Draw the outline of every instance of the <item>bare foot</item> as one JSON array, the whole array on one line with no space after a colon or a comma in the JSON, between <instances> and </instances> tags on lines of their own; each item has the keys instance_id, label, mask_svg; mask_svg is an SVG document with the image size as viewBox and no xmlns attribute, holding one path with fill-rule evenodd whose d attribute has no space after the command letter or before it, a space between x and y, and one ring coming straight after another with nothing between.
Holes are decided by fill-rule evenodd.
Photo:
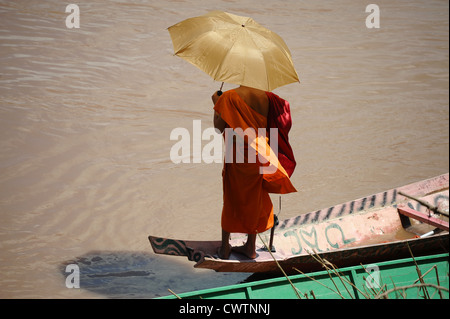
<instances>
[{"instance_id":1,"label":"bare foot","mask_svg":"<svg viewBox=\"0 0 450 319\"><path fill-rule=\"evenodd\" d=\"M251 259L255 259L257 255L255 249L253 249L247 245L244 245L240 246L232 247L231 250L236 252L242 254Z\"/></svg>"},{"instance_id":2,"label":"bare foot","mask_svg":"<svg viewBox=\"0 0 450 319\"><path fill-rule=\"evenodd\" d=\"M226 247L223 247L223 245L218 249L217 254L220 259L228 259L231 253L231 249L232 249L231 245L228 244Z\"/></svg>"}]
</instances>

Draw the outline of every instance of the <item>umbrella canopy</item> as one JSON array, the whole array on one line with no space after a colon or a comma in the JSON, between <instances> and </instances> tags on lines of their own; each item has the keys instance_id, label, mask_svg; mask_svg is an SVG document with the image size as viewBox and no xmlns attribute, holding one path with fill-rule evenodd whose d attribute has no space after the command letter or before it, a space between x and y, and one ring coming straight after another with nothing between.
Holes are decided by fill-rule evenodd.
<instances>
[{"instance_id":1,"label":"umbrella canopy","mask_svg":"<svg viewBox=\"0 0 450 319\"><path fill-rule=\"evenodd\" d=\"M293 64L290 51L281 37L257 23L253 19L220 11L214 11L201 16L187 19L168 28L173 44L175 54L201 69L217 81L247 86L267 91L271 91L278 87L295 82L299 82L298 76Z\"/></svg>"}]
</instances>

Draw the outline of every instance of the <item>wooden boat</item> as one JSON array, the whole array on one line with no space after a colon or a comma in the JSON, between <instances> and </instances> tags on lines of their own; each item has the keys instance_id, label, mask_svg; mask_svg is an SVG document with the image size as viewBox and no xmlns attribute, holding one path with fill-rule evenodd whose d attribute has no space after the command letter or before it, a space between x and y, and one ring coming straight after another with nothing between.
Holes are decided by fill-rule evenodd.
<instances>
[{"instance_id":1,"label":"wooden boat","mask_svg":"<svg viewBox=\"0 0 450 319\"><path fill-rule=\"evenodd\" d=\"M449 254L438 254L426 256L393 260L366 265L362 265L340 268L335 271L329 270L323 270L316 272L289 276L290 283L285 277L280 277L214 288L182 293L175 295L168 295L156 299L173 299L177 298L188 299L301 299L335 299L339 298L352 299L398 298L403 299L449 299ZM422 279L420 281L417 269L419 269ZM297 289L297 293L293 290L292 284Z\"/></svg>"},{"instance_id":2,"label":"wooden boat","mask_svg":"<svg viewBox=\"0 0 450 319\"><path fill-rule=\"evenodd\" d=\"M265 249L270 240L270 230L260 235L257 240L257 258L249 259L238 253L233 252L228 260L219 259L216 254L221 241L191 241L149 236L149 240L155 253L186 257L196 263L193 267L212 269L223 272L278 273L281 266L286 273L290 274L294 273L293 267L305 272L318 271L322 266L315 260L313 254L317 254L340 268L355 265L410 257L412 252L414 256L421 256L448 252L449 244L448 222L449 198L449 173L440 176L382 192L370 196L284 220L275 228L273 243L276 251L272 253ZM238 234L229 241L232 246L243 245L247 236ZM432 213L428 206L445 215Z\"/></svg>"}]
</instances>

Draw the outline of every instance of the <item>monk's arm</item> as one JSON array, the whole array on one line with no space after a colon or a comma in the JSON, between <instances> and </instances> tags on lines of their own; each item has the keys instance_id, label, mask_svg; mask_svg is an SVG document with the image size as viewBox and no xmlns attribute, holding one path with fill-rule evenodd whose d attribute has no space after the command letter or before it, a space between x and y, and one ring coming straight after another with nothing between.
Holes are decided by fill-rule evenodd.
<instances>
[{"instance_id":1,"label":"monk's arm","mask_svg":"<svg viewBox=\"0 0 450 319\"><path fill-rule=\"evenodd\" d=\"M224 130L226 126L226 122L221 118L220 114L215 111L214 112L214 117L213 119L214 127L222 133Z\"/></svg>"},{"instance_id":2,"label":"monk's arm","mask_svg":"<svg viewBox=\"0 0 450 319\"><path fill-rule=\"evenodd\" d=\"M220 97L217 93L217 90L211 97L212 100L214 105L216 104Z\"/></svg>"},{"instance_id":3,"label":"monk's arm","mask_svg":"<svg viewBox=\"0 0 450 319\"><path fill-rule=\"evenodd\" d=\"M224 130L226 126L226 122L221 118L220 114L215 111L214 110L214 115L213 119L214 127L222 133ZM212 100L214 104L215 105L218 100L220 96L219 96L216 91L212 96Z\"/></svg>"}]
</instances>

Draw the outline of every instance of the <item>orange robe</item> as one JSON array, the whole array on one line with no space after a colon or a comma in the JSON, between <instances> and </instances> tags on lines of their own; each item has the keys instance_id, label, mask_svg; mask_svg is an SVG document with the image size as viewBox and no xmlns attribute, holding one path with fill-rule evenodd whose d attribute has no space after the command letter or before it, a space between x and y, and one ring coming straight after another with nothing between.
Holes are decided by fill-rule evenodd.
<instances>
[{"instance_id":1,"label":"orange robe","mask_svg":"<svg viewBox=\"0 0 450 319\"><path fill-rule=\"evenodd\" d=\"M281 165L268 144L269 132L266 133L266 137L260 135L253 138L246 136L242 140L244 153L239 152L240 148L235 145L239 143L227 141L230 137L225 130L224 135L226 148L225 153L225 160L223 172L223 206L221 224L223 229L228 232L253 234L263 232L273 227L273 207L269 193L277 193L284 194L297 191L290 181L288 174ZM259 128L267 128L267 118L249 107L244 101L233 89L223 93L213 108L227 124L227 128L245 130L251 127L257 135ZM238 154L244 157L243 164L235 159ZM256 160L249 159L250 154L261 154L256 156ZM226 156L231 150L233 155L232 160ZM263 171L270 165L274 165L274 169ZM229 149L232 144L232 150Z\"/></svg>"}]
</instances>

